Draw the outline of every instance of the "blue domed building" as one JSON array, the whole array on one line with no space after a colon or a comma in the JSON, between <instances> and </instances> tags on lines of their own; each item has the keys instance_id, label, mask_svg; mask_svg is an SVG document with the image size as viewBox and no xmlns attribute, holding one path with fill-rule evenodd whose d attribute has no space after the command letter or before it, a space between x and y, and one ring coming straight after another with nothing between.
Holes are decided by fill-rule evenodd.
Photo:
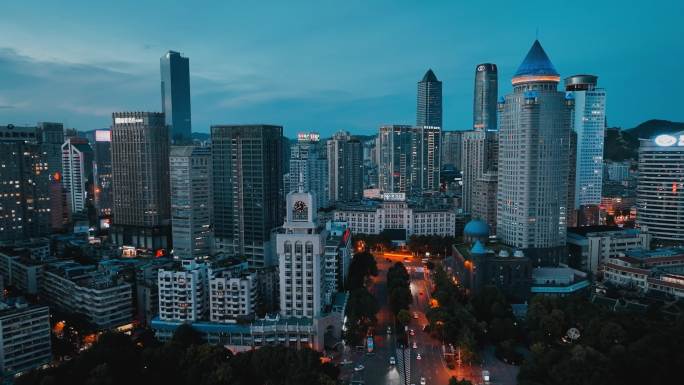
<instances>
[{"instance_id":1,"label":"blue domed building","mask_svg":"<svg viewBox=\"0 0 684 385\"><path fill-rule=\"evenodd\" d=\"M465 243L470 243L480 240L482 243L486 243L490 233L489 227L486 222L478 219L473 219L466 224L463 235Z\"/></svg>"}]
</instances>

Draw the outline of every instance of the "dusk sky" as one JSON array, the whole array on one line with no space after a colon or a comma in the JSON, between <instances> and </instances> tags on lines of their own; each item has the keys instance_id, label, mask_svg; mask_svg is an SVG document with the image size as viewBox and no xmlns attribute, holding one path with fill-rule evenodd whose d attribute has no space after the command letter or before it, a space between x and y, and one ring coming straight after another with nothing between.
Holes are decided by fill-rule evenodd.
<instances>
[{"instance_id":1,"label":"dusk sky","mask_svg":"<svg viewBox=\"0 0 684 385\"><path fill-rule=\"evenodd\" d=\"M119 1L93 6L90 1L47 2L29 1L3 1L0 5L0 124L34 124L39 121L58 121L80 130L108 127L112 111L161 111L159 59L170 48L190 58L193 132L208 132L210 124L267 123L283 125L289 137L302 130L315 130L326 136L341 128L360 134L375 133L383 123L415 124L416 83L430 67L444 84L444 129L469 129L472 125L473 76L476 64L489 61L499 65L499 95L511 92L510 79L535 39L535 32L562 78L579 72L599 75L599 85L607 90L607 117L609 126L631 127L650 118L684 121L681 92L684 87L684 1L563 1L435 1L279 1L265 2L229 1L196 2L148 1Z\"/></svg>"}]
</instances>

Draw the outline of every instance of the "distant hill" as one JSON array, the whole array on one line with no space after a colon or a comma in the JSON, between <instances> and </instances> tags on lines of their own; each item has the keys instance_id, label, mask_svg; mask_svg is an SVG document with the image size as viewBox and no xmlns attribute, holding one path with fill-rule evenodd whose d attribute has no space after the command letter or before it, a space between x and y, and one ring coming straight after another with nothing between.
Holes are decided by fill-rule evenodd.
<instances>
[{"instance_id":1,"label":"distant hill","mask_svg":"<svg viewBox=\"0 0 684 385\"><path fill-rule=\"evenodd\" d=\"M621 129L617 127L607 128L605 133L604 156L604 160L621 161L629 159L637 160L638 156L639 138L647 139L652 138L658 134L684 131L684 122L673 122L665 120L652 119L644 122L635 127L627 129Z\"/></svg>"}]
</instances>

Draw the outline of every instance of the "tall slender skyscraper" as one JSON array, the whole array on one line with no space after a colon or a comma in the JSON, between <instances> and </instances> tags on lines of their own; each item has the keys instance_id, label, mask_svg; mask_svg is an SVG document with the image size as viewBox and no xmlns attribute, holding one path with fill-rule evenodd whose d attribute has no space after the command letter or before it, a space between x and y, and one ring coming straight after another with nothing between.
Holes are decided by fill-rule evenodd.
<instances>
[{"instance_id":1,"label":"tall slender skyscraper","mask_svg":"<svg viewBox=\"0 0 684 385\"><path fill-rule=\"evenodd\" d=\"M462 208L467 213L472 213L473 200L475 192L476 181L483 175L487 167L486 162L486 137L486 131L481 129L465 131L462 133L461 150L462 173L463 177L462 200Z\"/></svg>"},{"instance_id":2,"label":"tall slender skyscraper","mask_svg":"<svg viewBox=\"0 0 684 385\"><path fill-rule=\"evenodd\" d=\"M211 127L214 216L215 245L218 251L223 251L229 254L247 257L250 267L258 268L272 266L277 262L272 260L270 243L271 231L282 223L283 212L282 127L269 125L216 125Z\"/></svg>"},{"instance_id":3,"label":"tall slender skyscraper","mask_svg":"<svg viewBox=\"0 0 684 385\"><path fill-rule=\"evenodd\" d=\"M592 75L575 75L565 79L565 88L567 93L574 98L574 111L572 123L572 128L576 136L575 159L574 170L575 178L573 182L574 192L574 206L570 209L583 210L592 206L597 207L601 202L602 189L604 138L605 134L606 90L597 87L597 77ZM599 223L579 223L579 225L595 225Z\"/></svg>"},{"instance_id":4,"label":"tall slender skyscraper","mask_svg":"<svg viewBox=\"0 0 684 385\"><path fill-rule=\"evenodd\" d=\"M360 200L363 196L363 147L361 142L357 138L353 137L347 132L343 131L338 131L327 143L328 173L329 182L328 186L330 203L356 201Z\"/></svg>"},{"instance_id":5,"label":"tall slender skyscraper","mask_svg":"<svg viewBox=\"0 0 684 385\"><path fill-rule=\"evenodd\" d=\"M441 161L442 165L450 164L456 167L459 171L462 169L461 162L461 150L463 134L463 131L442 131Z\"/></svg>"},{"instance_id":6,"label":"tall slender skyscraper","mask_svg":"<svg viewBox=\"0 0 684 385\"><path fill-rule=\"evenodd\" d=\"M112 137L111 147L112 151L113 212L112 229L113 242L117 245L152 250L169 247L170 201L169 174L169 149L168 130L162 113L146 112L121 112L113 114Z\"/></svg>"},{"instance_id":7,"label":"tall slender skyscraper","mask_svg":"<svg viewBox=\"0 0 684 385\"><path fill-rule=\"evenodd\" d=\"M63 183L71 211L75 213L81 212L86 209L88 201L92 200L93 176L93 151L86 138L70 137L62 146L62 155Z\"/></svg>"},{"instance_id":8,"label":"tall slender skyscraper","mask_svg":"<svg viewBox=\"0 0 684 385\"><path fill-rule=\"evenodd\" d=\"M498 80L497 65L490 63L484 63L476 66L474 90L473 129L497 130L497 112L498 90Z\"/></svg>"},{"instance_id":9,"label":"tall slender skyscraper","mask_svg":"<svg viewBox=\"0 0 684 385\"><path fill-rule=\"evenodd\" d=\"M430 68L425 74L421 81L417 83L417 113L416 126L423 126L442 127L442 82L437 79L433 71Z\"/></svg>"},{"instance_id":10,"label":"tall slender skyscraper","mask_svg":"<svg viewBox=\"0 0 684 385\"><path fill-rule=\"evenodd\" d=\"M165 121L171 132L169 136L170 140L175 144L183 144L191 142L191 111L190 92L189 59L174 51L168 51L160 60L161 82L162 111L165 115Z\"/></svg>"},{"instance_id":11,"label":"tall slender skyscraper","mask_svg":"<svg viewBox=\"0 0 684 385\"><path fill-rule=\"evenodd\" d=\"M412 140L412 153L415 159L412 159L411 176L411 192L417 195L427 192L435 192L439 190L440 183L441 147L441 128L438 126L418 126L413 129Z\"/></svg>"},{"instance_id":12,"label":"tall slender skyscraper","mask_svg":"<svg viewBox=\"0 0 684 385\"><path fill-rule=\"evenodd\" d=\"M107 225L111 215L112 204L113 200L112 183L112 168L111 145L111 130L96 130L93 144L94 154L94 199L95 206L98 212L98 216L102 219L101 224Z\"/></svg>"},{"instance_id":13,"label":"tall slender skyscraper","mask_svg":"<svg viewBox=\"0 0 684 385\"><path fill-rule=\"evenodd\" d=\"M512 80L513 93L506 96L501 106L501 121L499 133L497 237L505 244L522 249L536 264L551 265L558 263L563 254L566 236L570 128L572 101L565 98L565 94L557 90L560 77L539 42L536 40Z\"/></svg>"},{"instance_id":14,"label":"tall slender skyscraper","mask_svg":"<svg viewBox=\"0 0 684 385\"><path fill-rule=\"evenodd\" d=\"M182 258L204 258L210 255L212 248L211 209L213 204L211 190L211 152L209 147L183 146L171 146L169 161L171 196L171 215L172 235L174 256L178 256Z\"/></svg>"},{"instance_id":15,"label":"tall slender skyscraper","mask_svg":"<svg viewBox=\"0 0 684 385\"><path fill-rule=\"evenodd\" d=\"M378 171L379 188L384 192L401 192L406 193L410 192L411 183L410 178L411 162L412 158L411 154L412 134L413 127L408 125L385 125L380 127L377 146L379 158Z\"/></svg>"}]
</instances>

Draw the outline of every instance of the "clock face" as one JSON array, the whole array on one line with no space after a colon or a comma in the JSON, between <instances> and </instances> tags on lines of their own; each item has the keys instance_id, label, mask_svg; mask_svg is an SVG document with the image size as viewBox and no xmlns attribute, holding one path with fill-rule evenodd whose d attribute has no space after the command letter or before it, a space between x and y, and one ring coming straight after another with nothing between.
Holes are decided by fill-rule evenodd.
<instances>
[{"instance_id":1,"label":"clock face","mask_svg":"<svg viewBox=\"0 0 684 385\"><path fill-rule=\"evenodd\" d=\"M305 202L301 201L296 201L293 206L294 210L297 212L301 213L306 211L306 206Z\"/></svg>"}]
</instances>

